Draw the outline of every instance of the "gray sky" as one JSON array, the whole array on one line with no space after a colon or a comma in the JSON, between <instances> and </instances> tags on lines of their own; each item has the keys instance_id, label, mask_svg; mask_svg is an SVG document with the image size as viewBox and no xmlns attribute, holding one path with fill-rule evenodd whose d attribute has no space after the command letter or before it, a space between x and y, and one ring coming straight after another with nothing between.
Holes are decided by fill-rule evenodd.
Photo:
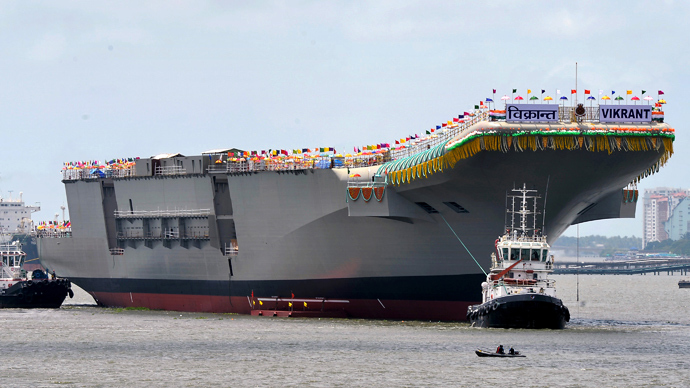
<instances>
[{"instance_id":1,"label":"gray sky","mask_svg":"<svg viewBox=\"0 0 690 388\"><path fill-rule=\"evenodd\" d=\"M574 63L579 62L578 89L655 92L660 89L666 93L666 121L677 129L676 154L660 173L643 181L640 188L660 186L690 187L688 146L681 95L689 90L689 8L686 2L526 2L504 1L472 2L395 1L369 2L220 2L152 1L142 2L68 1L56 2L0 1L0 126L4 138L0 161L0 193L23 191L26 203L40 202L43 210L33 216L35 220L50 219L66 201L60 173L62 163L68 161L150 156L164 152L196 154L209 149L231 147L246 149L336 147L340 152L421 132L471 108L497 88L499 94L545 89L549 94L574 88ZM592 222L580 226L580 234L641 235L641 206L636 219Z\"/></svg>"}]
</instances>

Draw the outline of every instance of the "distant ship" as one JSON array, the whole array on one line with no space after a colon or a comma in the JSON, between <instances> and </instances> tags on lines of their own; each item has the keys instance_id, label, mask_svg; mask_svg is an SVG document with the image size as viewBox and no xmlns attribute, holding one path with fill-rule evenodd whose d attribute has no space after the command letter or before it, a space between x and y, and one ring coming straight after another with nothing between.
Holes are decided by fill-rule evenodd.
<instances>
[{"instance_id":1,"label":"distant ship","mask_svg":"<svg viewBox=\"0 0 690 388\"><path fill-rule=\"evenodd\" d=\"M35 206L27 205L23 200L23 193L20 192L19 198L4 198L0 197L0 235L0 242L5 242L18 241L21 245L25 255L24 269L28 271L32 271L36 269L44 270L38 259L38 248L34 225L34 221L31 218L31 214L40 211L40 206Z\"/></svg>"},{"instance_id":2,"label":"distant ship","mask_svg":"<svg viewBox=\"0 0 690 388\"><path fill-rule=\"evenodd\" d=\"M468 308L467 317L471 324L479 327L537 329L563 329L570 318L569 310L556 295L555 281L547 276L553 272L553 256L548 255L550 248L540 222L542 213L538 211L538 201L542 199L534 190L529 190L524 183L522 188L513 188L507 196L508 211L507 209L505 234L495 241L496 251L491 253L492 267L482 287L482 303Z\"/></svg>"},{"instance_id":3,"label":"distant ship","mask_svg":"<svg viewBox=\"0 0 690 388\"><path fill-rule=\"evenodd\" d=\"M635 217L636 182L661 168L673 153L674 130L664 122L660 104L653 105L611 105L567 107L553 104L507 104L504 111L481 106L427 131L427 136L407 136L394 142L358 147L353 154L336 154L331 148L257 151L218 149L191 156L164 154L155 157L69 162L62 169L72 227L39 237L41 263L88 291L100 305L188 311L252 313L307 312L352 317L394 319L465 320L468 306L481 302L477 290L485 279L482 268L489 269L494 237L504 230L505 190L522 181L548 195L544 219L551 243L572 224L607 218Z\"/></svg>"}]
</instances>

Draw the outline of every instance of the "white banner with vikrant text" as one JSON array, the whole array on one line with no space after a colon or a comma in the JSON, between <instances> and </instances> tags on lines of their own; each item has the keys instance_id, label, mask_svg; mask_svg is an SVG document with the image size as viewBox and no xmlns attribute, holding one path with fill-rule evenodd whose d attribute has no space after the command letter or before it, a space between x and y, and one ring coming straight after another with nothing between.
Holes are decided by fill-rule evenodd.
<instances>
[{"instance_id":1,"label":"white banner with vikrant text","mask_svg":"<svg viewBox=\"0 0 690 388\"><path fill-rule=\"evenodd\" d=\"M558 121L558 105L554 104L507 104L506 113L506 121L511 122L554 122Z\"/></svg>"},{"instance_id":2,"label":"white banner with vikrant text","mask_svg":"<svg viewBox=\"0 0 690 388\"><path fill-rule=\"evenodd\" d=\"M651 122L651 105L600 105L599 120L601 122Z\"/></svg>"}]
</instances>

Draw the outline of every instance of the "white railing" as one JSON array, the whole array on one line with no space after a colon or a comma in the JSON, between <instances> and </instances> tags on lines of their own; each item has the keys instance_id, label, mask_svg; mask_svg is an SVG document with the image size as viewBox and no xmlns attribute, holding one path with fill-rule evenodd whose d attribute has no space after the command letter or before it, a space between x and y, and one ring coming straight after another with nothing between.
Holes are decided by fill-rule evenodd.
<instances>
[{"instance_id":1,"label":"white railing","mask_svg":"<svg viewBox=\"0 0 690 388\"><path fill-rule=\"evenodd\" d=\"M156 166L155 171L155 175L182 175L186 174L186 170L181 166L175 165L171 166Z\"/></svg>"},{"instance_id":2,"label":"white railing","mask_svg":"<svg viewBox=\"0 0 690 388\"><path fill-rule=\"evenodd\" d=\"M474 116L472 116L468 119L463 119L464 123L459 123L457 127L442 129L439 132L435 132L436 136L430 135L422 140L411 140L412 146L404 149L391 151L391 160L398 160L418 153L434 147L457 136L473 125L479 122L488 120L489 115L488 110L484 110Z\"/></svg>"},{"instance_id":3,"label":"white railing","mask_svg":"<svg viewBox=\"0 0 690 388\"><path fill-rule=\"evenodd\" d=\"M84 180L115 177L116 178L135 176L133 167L113 169L107 168L101 169L93 167L85 167L81 168L62 169L62 174L63 180Z\"/></svg>"},{"instance_id":4,"label":"white railing","mask_svg":"<svg viewBox=\"0 0 690 388\"><path fill-rule=\"evenodd\" d=\"M169 210L141 210L125 211L115 210L114 214L116 218L176 218L185 217L189 218L194 217L208 217L211 213L210 209L193 209L189 210L185 209L179 209Z\"/></svg>"},{"instance_id":5,"label":"white railing","mask_svg":"<svg viewBox=\"0 0 690 388\"><path fill-rule=\"evenodd\" d=\"M63 230L50 230L52 229L38 230L36 233L37 237L42 238L65 238L72 237L71 230L70 228L67 228Z\"/></svg>"},{"instance_id":6,"label":"white railing","mask_svg":"<svg viewBox=\"0 0 690 388\"><path fill-rule=\"evenodd\" d=\"M170 231L159 233L155 233L149 232L145 233L141 232L133 232L130 231L126 232L117 232L117 239L124 240L130 239L133 240L162 240L171 239L176 240L180 239L187 240L208 240L209 236L208 232L201 232L181 233L177 231Z\"/></svg>"}]
</instances>

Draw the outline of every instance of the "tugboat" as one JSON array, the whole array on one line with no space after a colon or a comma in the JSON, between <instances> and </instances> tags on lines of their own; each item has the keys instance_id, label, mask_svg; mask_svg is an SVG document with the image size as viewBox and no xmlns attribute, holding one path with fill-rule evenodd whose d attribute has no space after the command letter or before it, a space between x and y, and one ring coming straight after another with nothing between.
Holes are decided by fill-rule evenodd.
<instances>
[{"instance_id":1,"label":"tugboat","mask_svg":"<svg viewBox=\"0 0 690 388\"><path fill-rule=\"evenodd\" d=\"M690 279L683 279L678 282L679 289L680 288L690 288Z\"/></svg>"},{"instance_id":2,"label":"tugboat","mask_svg":"<svg viewBox=\"0 0 690 388\"><path fill-rule=\"evenodd\" d=\"M71 282L67 279L52 277L52 280L44 271L37 269L32 272L32 278L28 279L23 266L26 255L21 249L21 244L17 241L0 243L0 308L59 308L68 294L72 298L74 294L71 288Z\"/></svg>"},{"instance_id":3,"label":"tugboat","mask_svg":"<svg viewBox=\"0 0 690 388\"><path fill-rule=\"evenodd\" d=\"M524 183L522 189L514 189L507 196L507 203L511 206L507 209L505 234L495 241L496 252L491 254L492 266L486 281L482 283L483 298L481 304L468 307L467 318L474 327L547 329L563 329L570 318L569 310L556 296L555 281L546 277L553 271L553 256L549 256L549 245L546 237L537 227L537 216L542 213L537 211L537 200L541 198L535 190L529 190Z\"/></svg>"}]
</instances>

